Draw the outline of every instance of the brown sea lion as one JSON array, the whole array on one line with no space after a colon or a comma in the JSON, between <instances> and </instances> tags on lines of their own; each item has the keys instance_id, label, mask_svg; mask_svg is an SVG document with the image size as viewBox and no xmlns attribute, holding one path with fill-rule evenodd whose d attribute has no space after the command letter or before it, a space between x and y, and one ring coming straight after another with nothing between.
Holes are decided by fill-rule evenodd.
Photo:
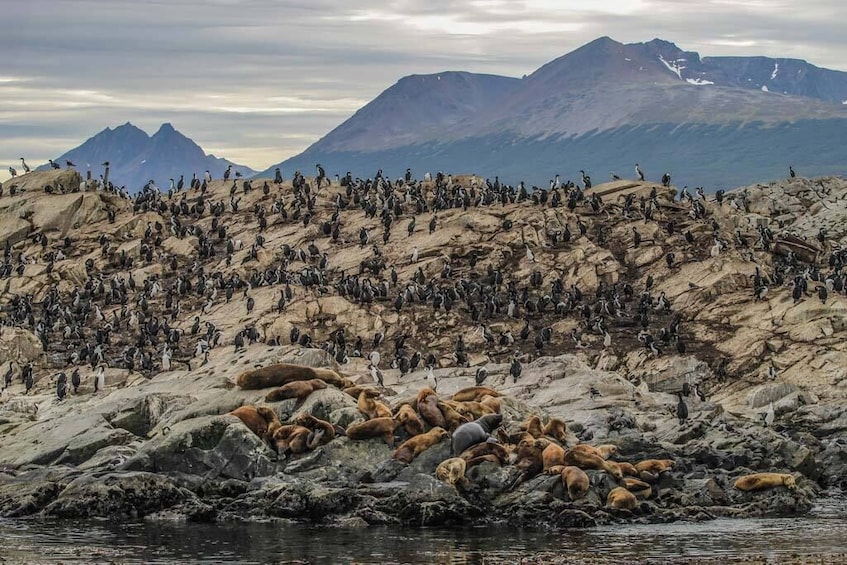
<instances>
[{"instance_id":1,"label":"brown sea lion","mask_svg":"<svg viewBox=\"0 0 847 565\"><path fill-rule=\"evenodd\" d=\"M471 387L459 390L452 396L452 400L457 402L474 401L480 401L484 396L499 397L500 395L498 392L490 388L478 386L476 387Z\"/></svg>"},{"instance_id":2,"label":"brown sea lion","mask_svg":"<svg viewBox=\"0 0 847 565\"><path fill-rule=\"evenodd\" d=\"M442 411L438 408L438 397L433 390L429 388L425 388L418 392L417 401L417 410L425 422L432 427L436 427L447 428L447 423Z\"/></svg>"},{"instance_id":3,"label":"brown sea lion","mask_svg":"<svg viewBox=\"0 0 847 565\"><path fill-rule=\"evenodd\" d=\"M471 419L464 415L447 403L438 402L437 407L443 415L446 426L442 426L452 432L454 432L461 425L470 421ZM434 398L430 396L427 400Z\"/></svg>"},{"instance_id":4,"label":"brown sea lion","mask_svg":"<svg viewBox=\"0 0 847 565\"><path fill-rule=\"evenodd\" d=\"M449 433L444 428L436 427L423 434L418 435L411 438L402 443L393 454L392 458L409 464L416 457L431 447L435 445L444 439L449 437Z\"/></svg>"},{"instance_id":5,"label":"brown sea lion","mask_svg":"<svg viewBox=\"0 0 847 565\"><path fill-rule=\"evenodd\" d=\"M380 392L373 389L360 392L357 404L358 410L369 419L385 417L392 417L390 409L384 404L375 399L380 396Z\"/></svg>"},{"instance_id":6,"label":"brown sea lion","mask_svg":"<svg viewBox=\"0 0 847 565\"><path fill-rule=\"evenodd\" d=\"M306 412L298 414L294 419L294 422L299 425L306 427L313 431L323 430L323 435L320 442L322 444L330 443L336 436L335 426L329 422L318 418Z\"/></svg>"},{"instance_id":7,"label":"brown sea lion","mask_svg":"<svg viewBox=\"0 0 847 565\"><path fill-rule=\"evenodd\" d=\"M317 379L312 379L305 381L294 381L268 392L265 397L265 402L275 402L288 399L296 399L300 401L305 400L313 391L324 389L328 386L323 380Z\"/></svg>"},{"instance_id":8,"label":"brown sea lion","mask_svg":"<svg viewBox=\"0 0 847 565\"><path fill-rule=\"evenodd\" d=\"M470 464L471 460L489 455L494 455L499 465L507 464L509 457L509 451L502 445L492 441L485 441L487 442L478 443L464 450L459 456L466 460Z\"/></svg>"},{"instance_id":9,"label":"brown sea lion","mask_svg":"<svg viewBox=\"0 0 847 565\"><path fill-rule=\"evenodd\" d=\"M495 410L479 402L471 401L463 401L465 402L460 402L455 406L456 410L472 421L480 418L485 415L498 413Z\"/></svg>"},{"instance_id":10,"label":"brown sea lion","mask_svg":"<svg viewBox=\"0 0 847 565\"><path fill-rule=\"evenodd\" d=\"M657 475L662 472L670 470L674 465L675 461L667 459L652 459L642 461L635 464L635 468L639 473L646 472Z\"/></svg>"},{"instance_id":11,"label":"brown sea lion","mask_svg":"<svg viewBox=\"0 0 847 565\"><path fill-rule=\"evenodd\" d=\"M615 463L606 461L594 451L585 449L577 449L585 444L580 444L571 449L566 451L564 460L567 465L577 466L582 469L587 469L604 470L616 479L621 480L623 476L621 469Z\"/></svg>"},{"instance_id":12,"label":"brown sea lion","mask_svg":"<svg viewBox=\"0 0 847 565\"><path fill-rule=\"evenodd\" d=\"M394 447L394 431L401 424L393 418L389 417L379 417L362 422L350 424L346 429L346 436L352 440L362 440L374 438L383 438L390 447Z\"/></svg>"},{"instance_id":13,"label":"brown sea lion","mask_svg":"<svg viewBox=\"0 0 847 565\"><path fill-rule=\"evenodd\" d=\"M255 434L264 440L270 437L269 430L272 435L274 429L280 425L279 419L274 411L268 407L262 406L258 407L254 406L242 406L228 413L237 417Z\"/></svg>"},{"instance_id":14,"label":"brown sea lion","mask_svg":"<svg viewBox=\"0 0 847 565\"><path fill-rule=\"evenodd\" d=\"M408 404L403 404L397 411L395 417L403 426L407 433L411 436L418 435L424 433L424 425L420 418L413 408Z\"/></svg>"},{"instance_id":15,"label":"brown sea lion","mask_svg":"<svg viewBox=\"0 0 847 565\"><path fill-rule=\"evenodd\" d=\"M435 474L438 479L447 483L454 487L459 483L466 483L465 473L467 465L465 460L461 458L455 457L446 460L439 464L436 470Z\"/></svg>"},{"instance_id":16,"label":"brown sea lion","mask_svg":"<svg viewBox=\"0 0 847 565\"><path fill-rule=\"evenodd\" d=\"M479 402L483 405L489 407L495 413L501 413L501 402L500 398L486 395Z\"/></svg>"},{"instance_id":17,"label":"brown sea lion","mask_svg":"<svg viewBox=\"0 0 847 565\"><path fill-rule=\"evenodd\" d=\"M617 463L624 475L632 477L639 477L639 473L633 464L626 462L617 462Z\"/></svg>"},{"instance_id":18,"label":"brown sea lion","mask_svg":"<svg viewBox=\"0 0 847 565\"><path fill-rule=\"evenodd\" d=\"M776 473L756 473L743 476L737 479L734 484L735 488L745 492L762 490L784 486L789 490L796 490L796 480L794 476L790 474Z\"/></svg>"},{"instance_id":19,"label":"brown sea lion","mask_svg":"<svg viewBox=\"0 0 847 565\"><path fill-rule=\"evenodd\" d=\"M648 483L631 477L624 477L623 482L625 488L634 494L639 498L646 499L652 495L652 488Z\"/></svg>"},{"instance_id":20,"label":"brown sea lion","mask_svg":"<svg viewBox=\"0 0 847 565\"><path fill-rule=\"evenodd\" d=\"M520 426L520 430L524 431L530 434L537 439L541 438L545 435L543 431L543 427L540 419L537 415L533 415L529 418Z\"/></svg>"},{"instance_id":21,"label":"brown sea lion","mask_svg":"<svg viewBox=\"0 0 847 565\"><path fill-rule=\"evenodd\" d=\"M324 431L315 432L303 426L297 425L284 425L275 430L273 437L273 441L276 447L277 452L284 455L288 453L297 454L301 454L317 446Z\"/></svg>"},{"instance_id":22,"label":"brown sea lion","mask_svg":"<svg viewBox=\"0 0 847 565\"><path fill-rule=\"evenodd\" d=\"M236 379L236 383L241 389L254 390L284 385L291 382L315 379L320 379L329 384L340 388L345 384L341 376L333 370L324 368L315 368L291 364L282 363L246 371L240 374Z\"/></svg>"},{"instance_id":23,"label":"brown sea lion","mask_svg":"<svg viewBox=\"0 0 847 565\"><path fill-rule=\"evenodd\" d=\"M632 510L637 506L637 501L636 496L624 487L616 487L610 491L607 497L606 505L612 508Z\"/></svg>"},{"instance_id":24,"label":"brown sea lion","mask_svg":"<svg viewBox=\"0 0 847 565\"><path fill-rule=\"evenodd\" d=\"M590 481L588 475L581 469L575 466L565 466L561 472L562 482L567 489L570 499L574 501L584 497L590 486Z\"/></svg>"},{"instance_id":25,"label":"brown sea lion","mask_svg":"<svg viewBox=\"0 0 847 565\"><path fill-rule=\"evenodd\" d=\"M568 432L566 423L562 420L557 418L552 418L548 422L542 429L542 433L559 441L562 445L566 445L568 441Z\"/></svg>"},{"instance_id":26,"label":"brown sea lion","mask_svg":"<svg viewBox=\"0 0 847 565\"><path fill-rule=\"evenodd\" d=\"M379 391L371 386L363 385L355 385L350 387L346 387L341 391L355 399L358 399L361 392L366 391L373 391L379 395Z\"/></svg>"},{"instance_id":27,"label":"brown sea lion","mask_svg":"<svg viewBox=\"0 0 847 565\"><path fill-rule=\"evenodd\" d=\"M545 473L548 473L553 466L565 466L565 449L556 443L550 442L548 446L543 450L542 454L543 468Z\"/></svg>"}]
</instances>

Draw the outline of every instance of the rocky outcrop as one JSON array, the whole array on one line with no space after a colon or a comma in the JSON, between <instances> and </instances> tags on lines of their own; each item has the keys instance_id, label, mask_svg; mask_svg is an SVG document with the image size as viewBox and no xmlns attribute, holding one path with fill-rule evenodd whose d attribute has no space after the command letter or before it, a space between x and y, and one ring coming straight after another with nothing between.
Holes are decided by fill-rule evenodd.
<instances>
[{"instance_id":1,"label":"rocky outcrop","mask_svg":"<svg viewBox=\"0 0 847 565\"><path fill-rule=\"evenodd\" d=\"M720 204L708 198L705 217L694 220L669 189L647 184L602 187L604 208L595 212L587 202L554 208L528 201L443 209L416 215L417 227L407 234L408 203L388 241L373 252L381 222L348 203L336 240L323 231L346 190L337 186L321 189L310 225L276 212L252 258L259 209L269 210L280 193L291 202L291 185L246 191L236 182L239 212L181 212L181 195L147 208L110 193L75 191L70 172L22 175L19 194L0 197L0 226L27 222L19 236L0 234L11 250L0 302L7 325L0 327L0 377L12 363L13 377L0 402L0 514L4 516L149 516L153 519L282 519L344 525L497 523L569 526L806 512L821 487L844 486L847 457L844 375L847 298L836 289L828 257L843 243L836 202L847 194L847 183L839 179L798 180L730 192ZM298 400L265 403L266 390L240 390L234 383L241 372L278 363L331 368L357 385L379 388L382 401L396 409L428 385L443 399L476 383L478 368L485 368L484 385L498 391L505 432L512 435L531 414L568 422L569 443L615 444L618 462L673 458L677 465L652 483L652 492L631 511L606 508L606 496L617 484L605 471L588 470L592 485L584 500L571 501L558 475L524 475L519 466L479 463L456 488L435 479L435 467L452 456L449 442L440 442L405 465L382 439L354 441L341 435L302 454L280 453L228 413L244 405L268 405L284 424L306 412L343 429L365 419L354 396L331 386ZM742 474L775 470L798 476L798 489L743 494L731 485ZM805 263L799 246L767 250L756 242L759 224L817 246L816 264ZM348 290L346 276L358 272L388 292L367 302ZM648 200L654 189L658 203L653 222L623 208L627 191ZM82 384L60 401L55 394L60 371L69 379L78 369ZM232 183L212 182L204 196L208 202L226 202ZM170 325L152 340L139 340L152 317ZM833 226L820 243L807 212ZM34 366L34 388L25 395L21 372L28 362ZM796 301L786 284L798 276L810 287ZM378 352L382 384L374 382L367 356ZM322 281L303 282L327 252ZM200 257L197 246L211 237L216 255ZM481 180L463 176L453 182L481 191ZM93 392L98 365L104 370L105 389ZM755 298L757 267L769 289ZM310 337L310 344L290 345L293 330ZM688 413L681 423L676 411L681 390ZM456 362L457 339L461 334L467 361ZM226 225L226 238L212 229L213 217ZM816 292L829 279L833 289L823 300ZM67 194L45 193L47 183L66 188ZM185 197L185 208L199 203L196 190ZM168 370L162 365L165 340L171 353ZM51 296L58 296L61 306L43 311ZM367 246L358 241L363 227L371 234ZM517 379L510 370L514 361L522 367ZM644 299L647 323L637 312ZM407 438L398 430L395 447ZM104 357L90 358L96 345Z\"/></svg>"}]
</instances>

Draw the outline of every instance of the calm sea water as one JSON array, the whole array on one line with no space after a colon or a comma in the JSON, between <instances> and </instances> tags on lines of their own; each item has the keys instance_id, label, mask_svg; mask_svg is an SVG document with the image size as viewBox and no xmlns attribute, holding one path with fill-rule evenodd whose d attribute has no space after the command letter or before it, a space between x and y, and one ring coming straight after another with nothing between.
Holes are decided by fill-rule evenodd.
<instances>
[{"instance_id":1,"label":"calm sea water","mask_svg":"<svg viewBox=\"0 0 847 565\"><path fill-rule=\"evenodd\" d=\"M0 563L255 563L259 564L287 562L328 564L359 563L449 563L453 564L518 563L522 557L540 553L584 554L626 560L658 561L676 558L710 558L756 556L771 558L801 554L822 556L824 562L836 562L839 558L826 559L826 555L847 554L847 499L824 499L809 516L796 519L717 520L708 522L606 527L562 532L515 531L504 528L428 529L378 528L347 529L291 527L274 524L241 524L211 525L109 521L51 522L0 520Z\"/></svg>"}]
</instances>

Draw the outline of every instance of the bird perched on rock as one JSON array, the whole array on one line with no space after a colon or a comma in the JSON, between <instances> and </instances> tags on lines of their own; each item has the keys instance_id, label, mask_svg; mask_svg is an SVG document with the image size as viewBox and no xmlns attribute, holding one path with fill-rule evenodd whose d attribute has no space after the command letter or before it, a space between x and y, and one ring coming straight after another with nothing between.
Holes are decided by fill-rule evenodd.
<instances>
[{"instance_id":1,"label":"bird perched on rock","mask_svg":"<svg viewBox=\"0 0 847 565\"><path fill-rule=\"evenodd\" d=\"M688 408L683 398L683 394L681 391L677 393L678 395L678 401L676 409L676 413L679 420L680 425L684 425L685 422L688 418L689 413Z\"/></svg>"},{"instance_id":2,"label":"bird perched on rock","mask_svg":"<svg viewBox=\"0 0 847 565\"><path fill-rule=\"evenodd\" d=\"M476 386L480 386L484 382L487 377L487 370L483 367L478 367L475 376L475 380Z\"/></svg>"},{"instance_id":3,"label":"bird perched on rock","mask_svg":"<svg viewBox=\"0 0 847 565\"><path fill-rule=\"evenodd\" d=\"M520 362L516 357L512 357L510 365L510 375L513 377L513 381L515 384L522 373L522 366Z\"/></svg>"},{"instance_id":4,"label":"bird perched on rock","mask_svg":"<svg viewBox=\"0 0 847 565\"><path fill-rule=\"evenodd\" d=\"M592 401L596 399L598 397L603 395L600 392L594 385L590 385L589 388L589 397Z\"/></svg>"}]
</instances>

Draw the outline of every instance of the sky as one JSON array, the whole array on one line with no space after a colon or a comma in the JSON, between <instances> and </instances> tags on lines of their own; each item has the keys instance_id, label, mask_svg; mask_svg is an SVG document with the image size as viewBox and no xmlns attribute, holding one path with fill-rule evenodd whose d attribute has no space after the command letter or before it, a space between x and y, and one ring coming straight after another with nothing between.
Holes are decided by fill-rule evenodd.
<instances>
[{"instance_id":1,"label":"sky","mask_svg":"<svg viewBox=\"0 0 847 565\"><path fill-rule=\"evenodd\" d=\"M299 153L405 75L460 70L519 77L601 35L626 43L662 38L703 56L754 55L801 58L819 66L847 71L847 34L843 33L847 7L842 0L667 0L365 0L9 0L3 3L4 24L0 36L0 179L6 179L9 165L19 168L22 155L33 168L78 145L102 129L130 122L151 134L168 121L208 152L260 170Z\"/></svg>"}]
</instances>

